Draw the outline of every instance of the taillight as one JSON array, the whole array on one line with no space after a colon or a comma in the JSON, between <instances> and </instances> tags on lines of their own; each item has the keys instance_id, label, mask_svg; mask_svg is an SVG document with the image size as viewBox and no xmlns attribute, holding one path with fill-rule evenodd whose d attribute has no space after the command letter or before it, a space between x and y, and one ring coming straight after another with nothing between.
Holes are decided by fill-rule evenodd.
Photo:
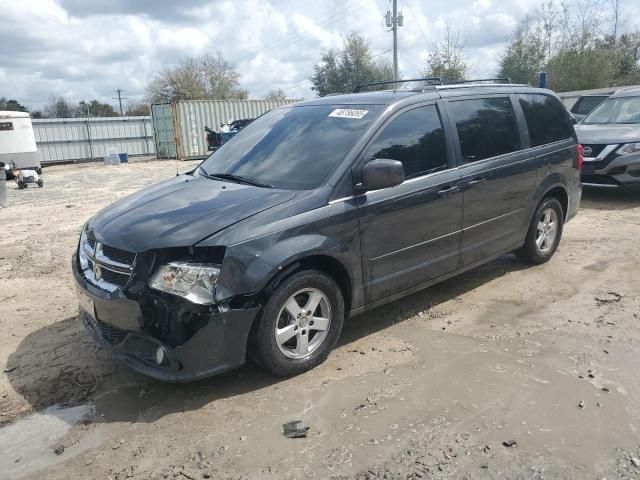
<instances>
[{"instance_id":1,"label":"taillight","mask_svg":"<svg viewBox=\"0 0 640 480\"><path fill-rule=\"evenodd\" d=\"M580 173L582 172L583 162L583 146L579 143L577 146L577 168Z\"/></svg>"}]
</instances>

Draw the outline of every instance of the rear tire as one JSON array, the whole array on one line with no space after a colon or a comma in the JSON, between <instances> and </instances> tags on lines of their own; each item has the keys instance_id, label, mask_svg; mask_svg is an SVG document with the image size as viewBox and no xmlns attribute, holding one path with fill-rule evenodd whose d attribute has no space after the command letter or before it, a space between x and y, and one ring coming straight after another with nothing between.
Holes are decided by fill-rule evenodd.
<instances>
[{"instance_id":1,"label":"rear tire","mask_svg":"<svg viewBox=\"0 0 640 480\"><path fill-rule=\"evenodd\" d=\"M18 189L22 189L26 188L26 184L22 181L18 181L17 183L18 187Z\"/></svg>"},{"instance_id":2,"label":"rear tire","mask_svg":"<svg viewBox=\"0 0 640 480\"><path fill-rule=\"evenodd\" d=\"M315 270L306 270L297 273L286 279L278 286L264 306L254 338L254 355L261 366L278 376L289 376L298 374L311 369L324 362L337 342L342 328L345 312L342 292L334 280L322 272Z\"/></svg>"},{"instance_id":3,"label":"rear tire","mask_svg":"<svg viewBox=\"0 0 640 480\"><path fill-rule=\"evenodd\" d=\"M564 215L562 207L559 201L554 197L546 197L540 204L535 211L528 230L524 246L515 252L518 258L525 262L535 264L541 264L546 262L552 257L556 250L560 241L563 231Z\"/></svg>"},{"instance_id":4,"label":"rear tire","mask_svg":"<svg viewBox=\"0 0 640 480\"><path fill-rule=\"evenodd\" d=\"M38 187L41 188L43 187L44 183L42 179L39 179L37 182Z\"/></svg>"}]
</instances>

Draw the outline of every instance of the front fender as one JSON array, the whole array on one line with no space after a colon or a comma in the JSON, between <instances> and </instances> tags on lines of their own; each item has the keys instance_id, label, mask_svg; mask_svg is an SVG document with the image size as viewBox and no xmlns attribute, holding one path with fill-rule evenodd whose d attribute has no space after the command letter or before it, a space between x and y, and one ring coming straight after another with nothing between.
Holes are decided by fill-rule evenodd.
<instances>
[{"instance_id":1,"label":"front fender","mask_svg":"<svg viewBox=\"0 0 640 480\"><path fill-rule=\"evenodd\" d=\"M313 219L307 217L307 222L301 222L288 228L228 246L226 250L216 290L216 301L221 301L236 296L261 292L272 278L290 264L308 257L319 255L329 257L340 263L349 274L351 284L353 307L358 306L361 300L362 274L360 259L360 246L357 213L355 209L337 205L327 207L325 212L315 212Z\"/></svg>"},{"instance_id":2,"label":"front fender","mask_svg":"<svg viewBox=\"0 0 640 480\"><path fill-rule=\"evenodd\" d=\"M314 255L323 255L332 257L342 262L341 258L348 250L347 246L332 238L317 234L307 234L283 239L279 241L272 238L263 238L232 247L227 250L221 271L222 273L216 288L216 299L221 300L237 295L261 291L272 277L288 265L306 257Z\"/></svg>"}]
</instances>

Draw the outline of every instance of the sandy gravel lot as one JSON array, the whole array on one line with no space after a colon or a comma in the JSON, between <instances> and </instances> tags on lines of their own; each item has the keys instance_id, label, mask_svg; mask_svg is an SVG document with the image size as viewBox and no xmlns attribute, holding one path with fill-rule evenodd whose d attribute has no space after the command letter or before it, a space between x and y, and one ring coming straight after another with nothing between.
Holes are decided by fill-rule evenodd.
<instances>
[{"instance_id":1,"label":"sandy gravel lot","mask_svg":"<svg viewBox=\"0 0 640 480\"><path fill-rule=\"evenodd\" d=\"M18 191L9 183L11 208L0 210L0 403L0 478L96 479L151 478L200 479L324 478L579 479L640 479L640 191L586 190L578 217L566 226L560 249L549 264L527 268L510 255L437 286L346 322L340 343L327 362L311 372L286 380L275 378L251 364L223 376L188 385L168 385L148 380L110 359L87 338L79 321L69 262L84 220L116 199L188 168L188 163L153 161L117 166L90 164L46 168L44 172L45 188ZM283 438L281 424L300 419L311 428L306 439Z\"/></svg>"}]
</instances>

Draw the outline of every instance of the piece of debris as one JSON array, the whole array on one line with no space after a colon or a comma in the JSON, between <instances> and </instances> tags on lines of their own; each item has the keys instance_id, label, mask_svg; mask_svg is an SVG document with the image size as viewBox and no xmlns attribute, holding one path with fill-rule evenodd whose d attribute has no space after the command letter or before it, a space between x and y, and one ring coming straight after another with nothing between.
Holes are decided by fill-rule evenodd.
<instances>
[{"instance_id":1,"label":"piece of debris","mask_svg":"<svg viewBox=\"0 0 640 480\"><path fill-rule=\"evenodd\" d=\"M65 448L64 445L60 444L54 448L54 452L56 455L60 455L64 452Z\"/></svg>"},{"instance_id":2,"label":"piece of debris","mask_svg":"<svg viewBox=\"0 0 640 480\"><path fill-rule=\"evenodd\" d=\"M601 390L608 393L609 391L610 393L610 389L607 387L602 387Z\"/></svg>"},{"instance_id":3,"label":"piece of debris","mask_svg":"<svg viewBox=\"0 0 640 480\"><path fill-rule=\"evenodd\" d=\"M599 306L607 304L619 302L623 296L615 292L608 292L604 295L599 297L595 297L595 299L598 305Z\"/></svg>"},{"instance_id":4,"label":"piece of debris","mask_svg":"<svg viewBox=\"0 0 640 480\"><path fill-rule=\"evenodd\" d=\"M599 402L596 403L597 407L602 407L602 404Z\"/></svg>"},{"instance_id":5,"label":"piece of debris","mask_svg":"<svg viewBox=\"0 0 640 480\"><path fill-rule=\"evenodd\" d=\"M630 460L633 465L637 468L640 468L640 459L639 459L635 457L631 457Z\"/></svg>"},{"instance_id":6,"label":"piece of debris","mask_svg":"<svg viewBox=\"0 0 640 480\"><path fill-rule=\"evenodd\" d=\"M113 450L117 450L125 441L124 439L121 439L117 444L112 447Z\"/></svg>"},{"instance_id":7,"label":"piece of debris","mask_svg":"<svg viewBox=\"0 0 640 480\"><path fill-rule=\"evenodd\" d=\"M305 425L300 420L288 422L282 425L282 432L284 437L289 438L305 438L308 434L310 427Z\"/></svg>"},{"instance_id":8,"label":"piece of debris","mask_svg":"<svg viewBox=\"0 0 640 480\"><path fill-rule=\"evenodd\" d=\"M3 370L3 373L10 373L17 369L19 367L17 366L12 366L14 367L9 367Z\"/></svg>"},{"instance_id":9,"label":"piece of debris","mask_svg":"<svg viewBox=\"0 0 640 480\"><path fill-rule=\"evenodd\" d=\"M488 445L484 445L482 449L484 453L489 453L491 449L492 448Z\"/></svg>"},{"instance_id":10,"label":"piece of debris","mask_svg":"<svg viewBox=\"0 0 640 480\"><path fill-rule=\"evenodd\" d=\"M580 400L578 404L578 407L582 409L585 407L585 402L582 400Z\"/></svg>"},{"instance_id":11,"label":"piece of debris","mask_svg":"<svg viewBox=\"0 0 640 480\"><path fill-rule=\"evenodd\" d=\"M517 441L515 440L506 440L508 441L503 441L503 446L512 448L513 447L517 446Z\"/></svg>"},{"instance_id":12,"label":"piece of debris","mask_svg":"<svg viewBox=\"0 0 640 480\"><path fill-rule=\"evenodd\" d=\"M239 440L243 442L247 440L247 436L241 436L240 435Z\"/></svg>"}]
</instances>

